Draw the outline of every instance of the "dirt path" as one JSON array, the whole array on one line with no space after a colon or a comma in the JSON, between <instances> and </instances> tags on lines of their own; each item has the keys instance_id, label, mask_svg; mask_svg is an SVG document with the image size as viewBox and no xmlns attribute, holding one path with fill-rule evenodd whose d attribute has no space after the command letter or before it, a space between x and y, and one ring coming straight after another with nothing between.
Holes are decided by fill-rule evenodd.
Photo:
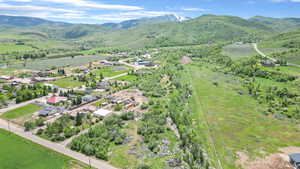
<instances>
[{"instance_id":1,"label":"dirt path","mask_svg":"<svg viewBox=\"0 0 300 169\"><path fill-rule=\"evenodd\" d=\"M293 168L289 162L289 158L288 155L291 154L296 153L300 153L300 147L288 147L284 148L281 148L278 153L274 153L267 156L263 158L259 158L255 159L254 160L249 158L246 153L242 152L238 152L237 154L239 158L238 162L237 160L237 165L239 165L243 167L245 169L293 169Z\"/></svg>"}]
</instances>

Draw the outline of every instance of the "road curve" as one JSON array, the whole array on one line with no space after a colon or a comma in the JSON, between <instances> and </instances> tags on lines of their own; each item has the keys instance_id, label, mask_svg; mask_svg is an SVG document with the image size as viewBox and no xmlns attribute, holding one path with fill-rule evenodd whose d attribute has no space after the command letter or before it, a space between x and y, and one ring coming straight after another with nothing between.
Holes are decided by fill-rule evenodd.
<instances>
[{"instance_id":1,"label":"road curve","mask_svg":"<svg viewBox=\"0 0 300 169\"><path fill-rule=\"evenodd\" d=\"M274 58L272 58L268 56L259 50L256 43L253 43L253 46L257 53L258 53L262 56L267 58L273 61L274 62L278 61ZM291 66L298 67L300 68L300 65L291 63L286 63L287 66Z\"/></svg>"},{"instance_id":2,"label":"road curve","mask_svg":"<svg viewBox=\"0 0 300 169\"><path fill-rule=\"evenodd\" d=\"M0 120L0 128L11 132L24 138L48 148L65 155L71 157L88 165L90 164L93 167L99 169L118 169L114 167L103 161L92 158L89 157L77 152L75 152L58 143L54 143L36 136L29 132L25 132L24 129L12 123L8 123L8 121L1 119Z\"/></svg>"},{"instance_id":3,"label":"road curve","mask_svg":"<svg viewBox=\"0 0 300 169\"><path fill-rule=\"evenodd\" d=\"M253 46L257 53L258 53L262 56L268 58L268 59L273 61L274 62L278 61L277 60L268 56L258 49L258 47L256 43L253 43Z\"/></svg>"}]
</instances>

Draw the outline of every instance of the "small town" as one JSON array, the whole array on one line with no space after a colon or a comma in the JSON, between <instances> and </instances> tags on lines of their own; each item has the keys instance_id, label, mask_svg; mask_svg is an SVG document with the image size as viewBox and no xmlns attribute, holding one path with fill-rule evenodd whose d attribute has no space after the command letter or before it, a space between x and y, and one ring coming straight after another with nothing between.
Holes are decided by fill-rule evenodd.
<instances>
[{"instance_id":1,"label":"small town","mask_svg":"<svg viewBox=\"0 0 300 169\"><path fill-rule=\"evenodd\" d=\"M149 101L139 89L131 88L133 82L138 78L139 74L147 73L148 69L156 69L158 66L151 61L151 55L147 54L141 57L137 57L135 62L130 61L132 59L123 56L127 53L114 54L124 60L112 61L103 60L90 62L86 65L71 67L66 67L43 71L31 71L23 73L16 73L16 76L10 76L4 75L0 76L1 82L1 93L9 95L10 99L2 102L0 112L0 124L2 127L6 125L9 130L15 130L22 133L31 140L35 140L36 137L49 141L64 149L68 149L70 144L74 138L88 132L90 128L102 122L106 118L113 116L133 116L137 118L141 117L143 112L145 112ZM35 141L43 145L43 142ZM53 150L53 146L47 146Z\"/></svg>"}]
</instances>

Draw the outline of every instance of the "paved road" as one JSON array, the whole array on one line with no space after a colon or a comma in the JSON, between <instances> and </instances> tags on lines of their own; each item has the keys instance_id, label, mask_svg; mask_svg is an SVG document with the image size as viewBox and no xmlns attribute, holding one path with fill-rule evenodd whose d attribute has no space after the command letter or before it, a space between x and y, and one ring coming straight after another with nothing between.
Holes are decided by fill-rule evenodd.
<instances>
[{"instance_id":1,"label":"paved road","mask_svg":"<svg viewBox=\"0 0 300 169\"><path fill-rule=\"evenodd\" d=\"M44 99L48 96L44 96L44 97L39 98L24 102L23 102L19 104L12 105L6 108L0 109L0 115L5 112L18 108L24 106L28 104L33 103L37 101L39 101Z\"/></svg>"},{"instance_id":2,"label":"paved road","mask_svg":"<svg viewBox=\"0 0 300 169\"><path fill-rule=\"evenodd\" d=\"M92 158L89 158L89 157L77 152L75 152L58 143L54 143L34 135L29 132L24 132L24 129L14 124L10 123L8 129L8 122L4 120L0 119L0 128L13 132L15 134L20 136L24 138L32 141L43 146L70 157L89 165L89 160L90 162L92 167L99 169L117 169L103 161Z\"/></svg>"}]
</instances>

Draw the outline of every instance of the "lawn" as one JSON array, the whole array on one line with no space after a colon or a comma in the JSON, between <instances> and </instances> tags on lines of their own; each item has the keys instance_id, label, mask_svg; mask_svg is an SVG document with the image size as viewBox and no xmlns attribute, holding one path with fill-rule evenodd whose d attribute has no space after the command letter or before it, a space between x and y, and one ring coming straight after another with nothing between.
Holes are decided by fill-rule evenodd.
<instances>
[{"instance_id":1,"label":"lawn","mask_svg":"<svg viewBox=\"0 0 300 169\"><path fill-rule=\"evenodd\" d=\"M94 71L93 73L97 75L98 76L102 75L101 74L105 77L111 77L116 76L120 74L126 73L130 70L128 69L123 69L125 68L117 70L116 68L114 71L113 67L108 67L106 68L102 68Z\"/></svg>"},{"instance_id":2,"label":"lawn","mask_svg":"<svg viewBox=\"0 0 300 169\"><path fill-rule=\"evenodd\" d=\"M198 133L199 138L204 142L211 159L213 167L220 168L217 158L219 159L223 168L228 169L238 168L235 163L237 157L235 152L245 152L248 156L253 157L262 156L261 152L271 153L277 152L280 147L295 146L300 146L300 132L296 125L283 120L281 121L270 118L262 114L264 106L257 103L255 99L247 95L247 92L241 95L236 91L243 91L243 89L238 81L228 75L211 71L207 68L196 66L189 66L186 74L187 80L191 82L194 93L190 103L190 110L194 113L195 129Z\"/></svg>"},{"instance_id":3,"label":"lawn","mask_svg":"<svg viewBox=\"0 0 300 169\"><path fill-rule=\"evenodd\" d=\"M83 83L85 82L82 82L75 80L71 77L69 77L67 78L59 79L59 80L52 82L50 82L50 83L62 88L72 88L79 87L85 84Z\"/></svg>"},{"instance_id":4,"label":"lawn","mask_svg":"<svg viewBox=\"0 0 300 169\"><path fill-rule=\"evenodd\" d=\"M33 114L33 113L38 111L41 110L41 107L35 104L30 104L23 106L13 110L8 111L1 115L2 118L9 119L9 120L21 118L29 115Z\"/></svg>"},{"instance_id":5,"label":"lawn","mask_svg":"<svg viewBox=\"0 0 300 169\"><path fill-rule=\"evenodd\" d=\"M238 60L246 57L250 57L256 54L256 53L252 45L253 44L247 44L239 45L233 44L224 47L223 50L222 54L226 55L230 57L234 60Z\"/></svg>"},{"instance_id":6,"label":"lawn","mask_svg":"<svg viewBox=\"0 0 300 169\"><path fill-rule=\"evenodd\" d=\"M30 141L24 139L18 136L8 132L0 129L0 168L3 169L69 169L74 168L79 169L83 169L82 165L68 157L65 156L43 147Z\"/></svg>"},{"instance_id":7,"label":"lawn","mask_svg":"<svg viewBox=\"0 0 300 169\"><path fill-rule=\"evenodd\" d=\"M137 76L135 75L125 75L127 76L123 76L115 79L115 80L128 81L133 81L137 80Z\"/></svg>"}]
</instances>

